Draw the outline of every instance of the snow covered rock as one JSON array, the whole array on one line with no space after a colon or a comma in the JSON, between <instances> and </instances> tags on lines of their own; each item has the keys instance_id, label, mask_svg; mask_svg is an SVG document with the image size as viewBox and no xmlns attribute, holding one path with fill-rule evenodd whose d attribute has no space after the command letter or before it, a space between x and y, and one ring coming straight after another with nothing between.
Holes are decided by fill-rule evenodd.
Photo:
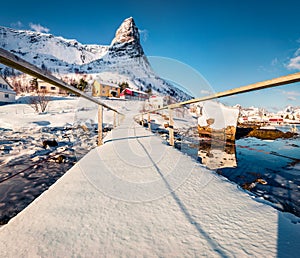
<instances>
[{"instance_id":1,"label":"snow covered rock","mask_svg":"<svg viewBox=\"0 0 300 258\"><path fill-rule=\"evenodd\" d=\"M109 49L109 54L112 56L119 56L126 55L130 57L142 57L144 54L144 52L141 45L140 44L140 37L137 26L136 26L132 16L124 21L116 32L115 37L112 41L111 45Z\"/></svg>"}]
</instances>

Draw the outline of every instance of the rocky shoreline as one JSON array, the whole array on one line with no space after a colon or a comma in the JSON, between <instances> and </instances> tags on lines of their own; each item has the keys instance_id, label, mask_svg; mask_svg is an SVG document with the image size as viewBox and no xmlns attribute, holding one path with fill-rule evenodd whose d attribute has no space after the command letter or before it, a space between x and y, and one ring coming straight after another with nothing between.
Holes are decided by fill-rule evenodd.
<instances>
[{"instance_id":1,"label":"rocky shoreline","mask_svg":"<svg viewBox=\"0 0 300 258\"><path fill-rule=\"evenodd\" d=\"M248 125L239 125L237 126L236 135L236 140L240 139L244 137L254 137L263 140L275 140L279 138L284 138L286 139L294 137L298 135L298 133L292 132L284 132L280 130L271 128L262 129L259 125L255 124L250 124Z\"/></svg>"}]
</instances>

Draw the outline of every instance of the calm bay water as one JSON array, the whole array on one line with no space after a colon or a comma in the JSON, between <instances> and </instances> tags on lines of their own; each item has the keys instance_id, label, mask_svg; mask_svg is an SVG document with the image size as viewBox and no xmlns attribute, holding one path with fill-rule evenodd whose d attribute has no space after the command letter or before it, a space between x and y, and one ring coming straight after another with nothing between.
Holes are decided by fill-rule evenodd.
<instances>
[{"instance_id":1,"label":"calm bay water","mask_svg":"<svg viewBox=\"0 0 300 258\"><path fill-rule=\"evenodd\" d=\"M182 142L178 148L195 158L208 168L236 183L241 187L271 202L273 206L281 210L293 213L300 218L300 136L288 139L277 139L273 141L266 141L251 137L237 140L231 145L210 144L195 138L182 138ZM290 126L277 128L283 131L290 131ZM257 182L257 179L262 179L265 184ZM300 126L297 126L298 134L300 131Z\"/></svg>"},{"instance_id":2,"label":"calm bay water","mask_svg":"<svg viewBox=\"0 0 300 258\"><path fill-rule=\"evenodd\" d=\"M290 212L300 217L300 138L286 139L278 139L272 142L263 141L255 138L245 138L237 141L236 151L237 167L235 168L223 168L217 171L224 176L242 186L243 184L256 181L255 180L262 177L268 184L263 184L257 183L255 187L250 191L276 204L279 209Z\"/></svg>"}]
</instances>

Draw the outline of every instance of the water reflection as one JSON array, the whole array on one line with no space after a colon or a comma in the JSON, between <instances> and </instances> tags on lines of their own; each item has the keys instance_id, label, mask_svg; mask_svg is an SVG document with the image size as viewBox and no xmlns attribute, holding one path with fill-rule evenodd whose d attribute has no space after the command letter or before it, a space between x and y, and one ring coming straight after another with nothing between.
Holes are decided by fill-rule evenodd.
<instances>
[{"instance_id":1,"label":"water reflection","mask_svg":"<svg viewBox=\"0 0 300 258\"><path fill-rule=\"evenodd\" d=\"M222 141L202 140L190 147L194 147L197 152L199 162L208 168L236 183L241 187L273 203L272 206L283 211L293 213L300 218L300 159L299 155L300 137L288 139L278 139L272 142L264 141L254 138L244 138L229 144Z\"/></svg>"},{"instance_id":2,"label":"water reflection","mask_svg":"<svg viewBox=\"0 0 300 258\"><path fill-rule=\"evenodd\" d=\"M214 169L227 168L233 168L237 167L236 152L235 145L234 143L230 143L218 142L211 140L201 140L200 143L198 153L198 158L201 164L205 165L208 168L214 170Z\"/></svg>"},{"instance_id":3,"label":"water reflection","mask_svg":"<svg viewBox=\"0 0 300 258\"><path fill-rule=\"evenodd\" d=\"M261 197L271 202L273 207L283 211L292 213L300 218L300 136L286 139L279 138L272 141L261 140L253 137L245 137L229 143L215 138L200 138L198 133L197 128L191 128L184 133L175 134L175 147L184 153L196 159L206 167L225 177L246 190L250 191L257 196ZM167 140L168 138L168 132L166 128L155 131L163 136ZM300 132L300 126L297 126L298 132ZM283 131L284 127L279 128Z\"/></svg>"}]
</instances>

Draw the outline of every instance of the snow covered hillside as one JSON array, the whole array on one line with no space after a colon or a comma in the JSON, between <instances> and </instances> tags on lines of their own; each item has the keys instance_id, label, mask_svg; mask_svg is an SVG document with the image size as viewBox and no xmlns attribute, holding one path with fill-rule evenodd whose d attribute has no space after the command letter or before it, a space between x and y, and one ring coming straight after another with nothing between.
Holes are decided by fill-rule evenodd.
<instances>
[{"instance_id":1,"label":"snow covered hillside","mask_svg":"<svg viewBox=\"0 0 300 258\"><path fill-rule=\"evenodd\" d=\"M20 30L15 30L8 28L0 27L0 47L5 49L38 66L52 73L58 77L62 77L67 74L88 74L94 76L103 73L109 73L109 80L119 83L123 81L118 81L120 77L131 85L134 89L145 90L150 89L157 94L171 95L179 100L189 99L191 97L156 75L152 69L140 43L140 36L132 16L123 22L116 32L115 37L109 46L97 45L84 45L75 40L69 40L49 34ZM11 76L11 69L3 68L2 73L6 76Z\"/></svg>"}]
</instances>

